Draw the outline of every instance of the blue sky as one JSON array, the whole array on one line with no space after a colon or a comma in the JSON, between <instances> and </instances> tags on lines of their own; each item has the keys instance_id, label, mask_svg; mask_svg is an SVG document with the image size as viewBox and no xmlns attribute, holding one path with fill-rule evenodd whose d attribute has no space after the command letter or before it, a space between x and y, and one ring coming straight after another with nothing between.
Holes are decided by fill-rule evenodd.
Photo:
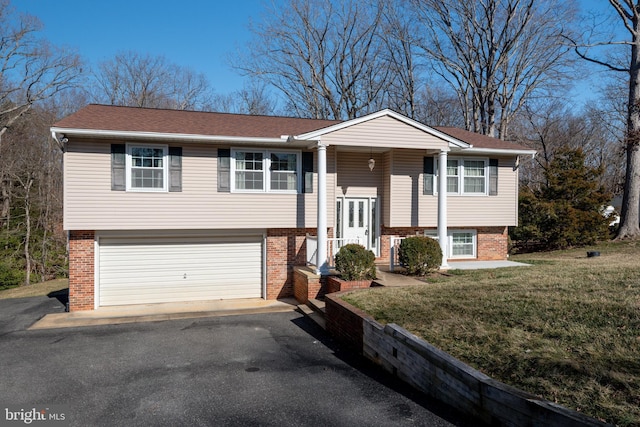
<instances>
[{"instance_id":1,"label":"blue sky","mask_svg":"<svg viewBox=\"0 0 640 427\"><path fill-rule=\"evenodd\" d=\"M243 47L250 37L248 26L250 20L259 17L263 8L263 0L243 0L227 1L205 0L54 0L10 0L17 11L37 16L44 25L43 37L56 45L73 47L92 65L112 57L117 53L128 50L155 55L163 55L170 61L207 75L212 86L219 93L226 93L242 88L243 78L230 68L224 57Z\"/></svg>"},{"instance_id":2,"label":"blue sky","mask_svg":"<svg viewBox=\"0 0 640 427\"><path fill-rule=\"evenodd\" d=\"M180 0L11 0L11 4L19 11L37 16L44 24L43 37L60 46L68 46L75 49L92 66L103 60L112 58L116 53L129 50L156 55L163 55L170 61L205 74L216 92L225 94L242 88L244 79L229 66L225 57L245 48L250 38L248 27L251 20L258 21L264 9L264 3L274 0ZM576 0L583 11L591 10L600 15L612 11L607 0ZM578 97L587 97L594 80L578 85L576 92ZM602 76L597 68L592 68L591 78L596 80Z\"/></svg>"}]
</instances>

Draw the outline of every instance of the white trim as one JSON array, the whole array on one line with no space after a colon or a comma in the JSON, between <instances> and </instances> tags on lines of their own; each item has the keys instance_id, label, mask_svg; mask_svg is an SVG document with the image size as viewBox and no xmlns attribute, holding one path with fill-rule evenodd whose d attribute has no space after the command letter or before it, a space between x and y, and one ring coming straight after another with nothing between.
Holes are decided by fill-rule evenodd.
<instances>
[{"instance_id":1,"label":"white trim","mask_svg":"<svg viewBox=\"0 0 640 427\"><path fill-rule=\"evenodd\" d=\"M126 143L125 166L126 192L168 192L168 178L169 180L168 167L169 158L168 153L168 145L162 144ZM138 147L161 149L163 150L162 166L163 174L163 188L132 187L131 181L131 174L133 166L132 163L132 153L131 155L132 148L140 148Z\"/></svg>"},{"instance_id":2,"label":"white trim","mask_svg":"<svg viewBox=\"0 0 640 427\"><path fill-rule=\"evenodd\" d=\"M100 308L100 285L99 281L100 273L100 258L99 254L100 246L99 241L100 237L94 230L94 245L93 243L94 251L94 310Z\"/></svg>"},{"instance_id":3,"label":"white trim","mask_svg":"<svg viewBox=\"0 0 640 427\"><path fill-rule=\"evenodd\" d=\"M190 134L174 133L147 132L143 131L122 131L108 130L86 129L52 127L50 129L55 140L57 135L64 134L67 136L78 136L102 138L162 140L209 142L221 142L255 144L282 144L283 140L279 138L213 135Z\"/></svg>"},{"instance_id":4,"label":"white trim","mask_svg":"<svg viewBox=\"0 0 640 427\"><path fill-rule=\"evenodd\" d=\"M425 125L393 111L388 109L384 109L358 118L346 121L327 127L293 137L292 140L314 140L326 134L334 132L359 124L382 117L387 116L395 119L407 125L411 126L431 135L439 138L447 142L452 146L466 149L472 147L472 145Z\"/></svg>"},{"instance_id":5,"label":"white trim","mask_svg":"<svg viewBox=\"0 0 640 427\"><path fill-rule=\"evenodd\" d=\"M268 266L267 265L267 233L265 232L262 236L262 284L261 289L262 299L267 300L267 276L268 278L267 270Z\"/></svg>"},{"instance_id":6,"label":"white trim","mask_svg":"<svg viewBox=\"0 0 640 427\"><path fill-rule=\"evenodd\" d=\"M533 157L537 154L537 150L531 150L509 149L499 149L479 148L474 147L463 150L464 153L476 154L497 155L529 155Z\"/></svg>"},{"instance_id":7,"label":"white trim","mask_svg":"<svg viewBox=\"0 0 640 427\"><path fill-rule=\"evenodd\" d=\"M450 259L477 259L477 229L452 229L448 231L449 248L450 246L449 255ZM463 233L472 235L473 245L473 255L453 255L453 235L456 234L463 234Z\"/></svg>"}]
</instances>

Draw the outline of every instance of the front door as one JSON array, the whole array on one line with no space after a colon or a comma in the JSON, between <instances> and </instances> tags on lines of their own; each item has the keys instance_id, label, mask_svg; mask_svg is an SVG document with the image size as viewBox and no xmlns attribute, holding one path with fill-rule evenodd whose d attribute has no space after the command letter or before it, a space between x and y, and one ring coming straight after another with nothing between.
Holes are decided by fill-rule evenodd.
<instances>
[{"instance_id":1,"label":"front door","mask_svg":"<svg viewBox=\"0 0 640 427\"><path fill-rule=\"evenodd\" d=\"M340 240L339 245L346 243L353 243L357 241L366 248L372 250L377 254L377 207L376 198L366 198L346 198L338 200L338 211L339 219L338 223Z\"/></svg>"}]
</instances>

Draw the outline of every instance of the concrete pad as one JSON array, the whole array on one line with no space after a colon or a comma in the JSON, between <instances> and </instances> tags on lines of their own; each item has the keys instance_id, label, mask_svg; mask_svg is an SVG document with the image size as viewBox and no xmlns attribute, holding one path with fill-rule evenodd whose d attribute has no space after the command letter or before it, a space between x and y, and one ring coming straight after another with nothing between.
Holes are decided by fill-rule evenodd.
<instances>
[{"instance_id":1,"label":"concrete pad","mask_svg":"<svg viewBox=\"0 0 640 427\"><path fill-rule=\"evenodd\" d=\"M31 330L62 328L101 325L161 321L194 318L226 316L246 314L269 313L292 311L296 309L298 302L294 299L266 300L258 298L250 299L225 300L151 304L116 306L110 307L102 307L96 310L81 311L66 313L58 313L48 314L27 329Z\"/></svg>"},{"instance_id":2,"label":"concrete pad","mask_svg":"<svg viewBox=\"0 0 640 427\"><path fill-rule=\"evenodd\" d=\"M514 267L520 267L531 266L528 264L505 260L499 261L449 261L449 270L459 269L460 270L466 270L489 269L501 268Z\"/></svg>"},{"instance_id":3,"label":"concrete pad","mask_svg":"<svg viewBox=\"0 0 640 427\"><path fill-rule=\"evenodd\" d=\"M377 285L387 287L397 287L404 286L421 285L425 285L425 282L419 280L412 277L387 271L383 268L377 268L377 277L374 281Z\"/></svg>"}]
</instances>

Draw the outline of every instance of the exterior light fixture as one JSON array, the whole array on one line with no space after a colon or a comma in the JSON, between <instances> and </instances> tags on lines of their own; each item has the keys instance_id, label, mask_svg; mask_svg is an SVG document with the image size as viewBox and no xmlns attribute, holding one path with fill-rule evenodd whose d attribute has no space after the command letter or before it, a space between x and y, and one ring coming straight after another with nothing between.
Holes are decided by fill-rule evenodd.
<instances>
[{"instance_id":1,"label":"exterior light fixture","mask_svg":"<svg viewBox=\"0 0 640 427\"><path fill-rule=\"evenodd\" d=\"M375 160L372 155L372 148L370 148L370 157L368 161L368 166L371 172L372 171L373 171L375 167Z\"/></svg>"}]
</instances>

